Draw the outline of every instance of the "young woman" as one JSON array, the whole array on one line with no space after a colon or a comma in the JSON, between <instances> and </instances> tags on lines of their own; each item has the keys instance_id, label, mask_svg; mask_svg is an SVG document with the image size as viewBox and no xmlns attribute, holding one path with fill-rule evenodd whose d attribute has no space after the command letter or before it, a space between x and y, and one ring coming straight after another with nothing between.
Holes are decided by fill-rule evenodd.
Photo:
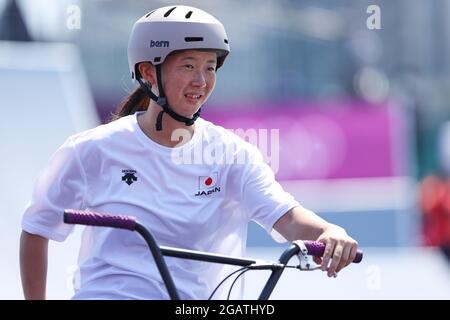
<instances>
[{"instance_id":1,"label":"young woman","mask_svg":"<svg viewBox=\"0 0 450 320\"><path fill-rule=\"evenodd\" d=\"M322 264L329 276L333 276L352 261L356 255L357 243L342 228L327 222L303 207L277 183L271 170L257 149L230 132L199 117L201 107L210 95L215 85L217 69L222 66L229 51L228 39L223 25L208 13L193 7L175 6L156 9L137 21L131 33L128 50L131 77L141 85L121 106L114 121L70 137L56 152L36 184L32 199L23 217L21 244L21 268L24 293L27 299L45 299L45 292L48 239L64 241L74 228L63 223L63 210L69 208L132 215L151 230L160 245L238 256L244 255L248 221L255 220L270 233L276 231L288 240L304 239L317 240L327 244ZM168 295L144 241L136 233L108 228L89 228L85 229L79 260L80 282L73 299L166 299ZM234 269L223 265L173 258L167 258L167 264L183 299L205 299L222 279ZM190 154L213 144L226 151L218 161L187 161L174 161L174 154ZM219 291L214 298L224 298L228 290ZM242 297L242 288L234 290L234 298Z\"/></svg>"}]
</instances>

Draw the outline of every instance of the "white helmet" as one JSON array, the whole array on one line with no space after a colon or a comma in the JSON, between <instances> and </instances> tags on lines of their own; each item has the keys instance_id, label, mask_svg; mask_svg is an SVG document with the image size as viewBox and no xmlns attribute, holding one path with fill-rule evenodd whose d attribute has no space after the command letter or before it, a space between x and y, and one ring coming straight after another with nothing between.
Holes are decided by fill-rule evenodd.
<instances>
[{"instance_id":1,"label":"white helmet","mask_svg":"<svg viewBox=\"0 0 450 320\"><path fill-rule=\"evenodd\" d=\"M134 24L130 37L128 45L128 59L130 71L133 81L137 79L139 72L135 65L141 62L150 62L155 65L161 64L170 53L178 50L195 49L209 49L216 50L218 54L217 65L218 69L223 63L230 50L226 33L224 27L221 22L205 11L189 6L178 5L159 8L150 12L141 18Z\"/></svg>"}]
</instances>

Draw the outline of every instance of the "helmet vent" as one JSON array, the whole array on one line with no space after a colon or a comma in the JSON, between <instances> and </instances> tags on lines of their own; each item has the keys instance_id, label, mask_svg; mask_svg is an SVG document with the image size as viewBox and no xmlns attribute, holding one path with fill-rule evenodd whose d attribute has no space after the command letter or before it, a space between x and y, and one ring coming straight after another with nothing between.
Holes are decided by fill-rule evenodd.
<instances>
[{"instance_id":1,"label":"helmet vent","mask_svg":"<svg viewBox=\"0 0 450 320\"><path fill-rule=\"evenodd\" d=\"M186 19L189 19L191 16L193 12L191 11L189 11L185 16Z\"/></svg>"},{"instance_id":2,"label":"helmet vent","mask_svg":"<svg viewBox=\"0 0 450 320\"><path fill-rule=\"evenodd\" d=\"M164 17L168 17L171 13L176 7L174 7L170 9L164 14Z\"/></svg>"},{"instance_id":3,"label":"helmet vent","mask_svg":"<svg viewBox=\"0 0 450 320\"><path fill-rule=\"evenodd\" d=\"M144 17L147 18L155 11L157 10L154 10L150 12Z\"/></svg>"},{"instance_id":4,"label":"helmet vent","mask_svg":"<svg viewBox=\"0 0 450 320\"><path fill-rule=\"evenodd\" d=\"M227 45L228 44L228 40L226 39L224 39L224 41Z\"/></svg>"},{"instance_id":5,"label":"helmet vent","mask_svg":"<svg viewBox=\"0 0 450 320\"><path fill-rule=\"evenodd\" d=\"M188 42L199 42L204 40L204 38L202 37L185 37L185 41Z\"/></svg>"}]
</instances>

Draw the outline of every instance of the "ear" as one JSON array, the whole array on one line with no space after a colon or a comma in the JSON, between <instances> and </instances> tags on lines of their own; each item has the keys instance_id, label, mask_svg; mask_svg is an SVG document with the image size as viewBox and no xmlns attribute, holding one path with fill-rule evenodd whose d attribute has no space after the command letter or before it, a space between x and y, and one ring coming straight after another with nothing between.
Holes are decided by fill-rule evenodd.
<instances>
[{"instance_id":1,"label":"ear","mask_svg":"<svg viewBox=\"0 0 450 320\"><path fill-rule=\"evenodd\" d=\"M146 62L143 62L139 64L138 68L141 75L144 80L146 81L153 87L157 85L156 76L156 71L154 66L150 63Z\"/></svg>"}]
</instances>

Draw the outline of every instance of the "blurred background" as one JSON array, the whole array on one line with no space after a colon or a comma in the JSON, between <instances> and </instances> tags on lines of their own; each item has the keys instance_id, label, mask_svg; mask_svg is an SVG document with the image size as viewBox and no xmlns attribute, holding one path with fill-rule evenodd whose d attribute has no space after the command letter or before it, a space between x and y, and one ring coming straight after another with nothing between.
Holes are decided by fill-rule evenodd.
<instances>
[{"instance_id":1,"label":"blurred background","mask_svg":"<svg viewBox=\"0 0 450 320\"><path fill-rule=\"evenodd\" d=\"M447 180L450 173L450 24L450 1L444 0L346 0L337 2L325 0L170 1L68 0L0 0L0 101L2 113L0 124L3 177L0 183L0 299L22 299L18 257L21 215L31 196L33 183L51 155L67 136L108 121L118 105L133 89L128 70L126 51L129 33L136 19L159 6L184 4L202 8L215 16L226 26L232 52L218 74L215 91L203 109L203 117L230 129L258 129L258 144L282 185L304 205L330 221L345 227L367 254L364 263L345 269L338 278L330 280L320 273L287 272L273 296L280 299L410 299L450 298L450 264L444 255L450 243L450 193ZM66 299L72 296L71 276L75 271L81 230L77 230L65 243L50 243L48 298ZM275 259L287 245L274 242L256 223L249 226L248 255ZM257 272L247 277L246 298L255 299L263 274Z\"/></svg>"}]
</instances>

